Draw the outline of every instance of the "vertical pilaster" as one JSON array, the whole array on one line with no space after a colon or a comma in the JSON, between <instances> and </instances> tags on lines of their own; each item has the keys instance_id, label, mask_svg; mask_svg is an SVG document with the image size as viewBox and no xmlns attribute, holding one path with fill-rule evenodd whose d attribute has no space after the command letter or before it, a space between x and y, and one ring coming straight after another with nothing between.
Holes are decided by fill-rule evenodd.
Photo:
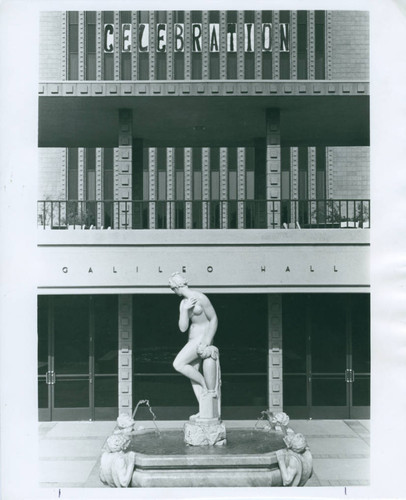
<instances>
[{"instance_id":1,"label":"vertical pilaster","mask_svg":"<svg viewBox=\"0 0 406 500\"><path fill-rule=\"evenodd\" d=\"M191 204L192 196L192 177L193 173L192 158L192 148L184 148L184 177L185 199L185 229L192 229L192 202Z\"/></svg>"},{"instance_id":2,"label":"vertical pilaster","mask_svg":"<svg viewBox=\"0 0 406 500\"><path fill-rule=\"evenodd\" d=\"M85 156L86 148L78 148L78 199L80 203L78 203L78 220L73 221L75 225L82 225L83 220L85 217L86 207L86 203L82 203L86 200L86 192L85 177L86 173Z\"/></svg>"},{"instance_id":3,"label":"vertical pilaster","mask_svg":"<svg viewBox=\"0 0 406 500\"><path fill-rule=\"evenodd\" d=\"M332 18L332 11L327 11L326 14L326 61L327 59L326 70L327 80L333 80L333 44L332 25L333 27Z\"/></svg>"},{"instance_id":4,"label":"vertical pilaster","mask_svg":"<svg viewBox=\"0 0 406 500\"><path fill-rule=\"evenodd\" d=\"M202 150L202 199L203 201L202 206L202 229L209 229L210 211L210 206L209 202L210 198L210 148L204 147Z\"/></svg>"},{"instance_id":5,"label":"vertical pilaster","mask_svg":"<svg viewBox=\"0 0 406 500\"><path fill-rule=\"evenodd\" d=\"M121 109L119 112L119 126L118 147L115 151L114 164L115 176L115 198L118 202L118 211L115 211L115 228L128 229L132 227L132 139L132 111L128 109Z\"/></svg>"},{"instance_id":6,"label":"vertical pilaster","mask_svg":"<svg viewBox=\"0 0 406 500\"><path fill-rule=\"evenodd\" d=\"M184 36L185 41L184 52L184 76L185 80L190 80L192 71L191 54L191 11L185 11L184 16L184 31L185 29Z\"/></svg>"},{"instance_id":7,"label":"vertical pilaster","mask_svg":"<svg viewBox=\"0 0 406 500\"><path fill-rule=\"evenodd\" d=\"M138 31L138 11L131 11L131 29L132 51L131 55L132 59L132 80L134 81L138 80L138 35L137 37Z\"/></svg>"},{"instance_id":8,"label":"vertical pilaster","mask_svg":"<svg viewBox=\"0 0 406 500\"><path fill-rule=\"evenodd\" d=\"M315 15L314 11L309 11L308 14L308 80L315 80Z\"/></svg>"},{"instance_id":9,"label":"vertical pilaster","mask_svg":"<svg viewBox=\"0 0 406 500\"><path fill-rule=\"evenodd\" d=\"M326 150L326 178L327 176L326 183L326 199L332 199L333 197L333 171L334 155L333 150L331 147L327 147Z\"/></svg>"},{"instance_id":10,"label":"vertical pilaster","mask_svg":"<svg viewBox=\"0 0 406 500\"><path fill-rule=\"evenodd\" d=\"M96 148L96 200L103 200L103 175L102 162L103 148ZM104 211L102 203L99 202L95 205L97 206L96 211L96 224L99 229L103 224L102 216Z\"/></svg>"},{"instance_id":11,"label":"vertical pilaster","mask_svg":"<svg viewBox=\"0 0 406 500\"><path fill-rule=\"evenodd\" d=\"M62 12L61 27L61 66L62 64L61 71L61 76L63 81L66 81L67 77L67 39L68 35L67 20L67 15L66 11Z\"/></svg>"},{"instance_id":12,"label":"vertical pilaster","mask_svg":"<svg viewBox=\"0 0 406 500\"><path fill-rule=\"evenodd\" d=\"M174 229L175 227L175 171L174 156L175 152L174 148L167 148L166 161L166 168L167 180L166 193L167 202L166 206L167 222L167 229Z\"/></svg>"},{"instance_id":13,"label":"vertical pilaster","mask_svg":"<svg viewBox=\"0 0 406 500\"><path fill-rule=\"evenodd\" d=\"M209 11L203 11L202 16L202 76L203 80L209 80Z\"/></svg>"},{"instance_id":14,"label":"vertical pilaster","mask_svg":"<svg viewBox=\"0 0 406 500\"><path fill-rule=\"evenodd\" d=\"M312 200L316 199L316 147L309 147L308 150L308 199ZM310 202L310 214L309 214L312 223L316 223L317 219L317 208L316 203Z\"/></svg>"},{"instance_id":15,"label":"vertical pilaster","mask_svg":"<svg viewBox=\"0 0 406 500\"><path fill-rule=\"evenodd\" d=\"M237 44L238 42L237 49L237 78L243 80L245 76L245 58L244 35L244 11L238 11L237 26Z\"/></svg>"},{"instance_id":16,"label":"vertical pilaster","mask_svg":"<svg viewBox=\"0 0 406 500\"><path fill-rule=\"evenodd\" d=\"M119 295L118 300L118 333L119 337L118 342L118 393L119 391L118 402L119 414L122 413L132 415L132 295Z\"/></svg>"},{"instance_id":17,"label":"vertical pilaster","mask_svg":"<svg viewBox=\"0 0 406 500\"><path fill-rule=\"evenodd\" d=\"M272 75L273 79L278 80L280 77L280 39L279 16L279 11L275 9L272 13L272 25L273 29L272 30L273 35L272 46Z\"/></svg>"},{"instance_id":18,"label":"vertical pilaster","mask_svg":"<svg viewBox=\"0 0 406 500\"><path fill-rule=\"evenodd\" d=\"M267 208L267 227L270 228L280 227L280 219L281 209L280 205L281 193L281 158L280 135L280 113L279 109L268 109L266 113L266 164Z\"/></svg>"},{"instance_id":19,"label":"vertical pilaster","mask_svg":"<svg viewBox=\"0 0 406 500\"><path fill-rule=\"evenodd\" d=\"M155 30L156 32L155 25L155 13L152 9L149 13L149 80L155 80L155 69L156 51Z\"/></svg>"},{"instance_id":20,"label":"vertical pilaster","mask_svg":"<svg viewBox=\"0 0 406 500\"><path fill-rule=\"evenodd\" d=\"M167 80L173 80L174 71L173 70L174 59L173 44L173 11L167 11L167 47L166 60L167 76Z\"/></svg>"},{"instance_id":21,"label":"vertical pilaster","mask_svg":"<svg viewBox=\"0 0 406 500\"><path fill-rule=\"evenodd\" d=\"M291 65L290 69L291 73L291 79L293 80L297 79L297 11L291 11L290 35L290 53L291 57L290 61Z\"/></svg>"},{"instance_id":22,"label":"vertical pilaster","mask_svg":"<svg viewBox=\"0 0 406 500\"><path fill-rule=\"evenodd\" d=\"M60 197L63 201L68 199L67 171L67 164L68 148L61 148L61 181L62 191ZM61 203L61 220L66 220L66 203Z\"/></svg>"},{"instance_id":23,"label":"vertical pilaster","mask_svg":"<svg viewBox=\"0 0 406 500\"><path fill-rule=\"evenodd\" d=\"M242 230L245 226L245 210L246 188L246 149L243 147L239 147L237 150L237 188L238 208L238 228Z\"/></svg>"},{"instance_id":24,"label":"vertical pilaster","mask_svg":"<svg viewBox=\"0 0 406 500\"><path fill-rule=\"evenodd\" d=\"M255 11L255 39L254 37L255 43L255 79L262 79L262 11Z\"/></svg>"},{"instance_id":25,"label":"vertical pilaster","mask_svg":"<svg viewBox=\"0 0 406 500\"><path fill-rule=\"evenodd\" d=\"M78 69L79 73L79 80L81 81L85 79L85 13L81 10L78 17L79 27L79 46L78 61L79 65Z\"/></svg>"},{"instance_id":26,"label":"vertical pilaster","mask_svg":"<svg viewBox=\"0 0 406 500\"><path fill-rule=\"evenodd\" d=\"M156 229L156 203L155 203L157 196L157 148L149 148L149 158L148 162L149 168L149 226L150 229Z\"/></svg>"},{"instance_id":27,"label":"vertical pilaster","mask_svg":"<svg viewBox=\"0 0 406 500\"><path fill-rule=\"evenodd\" d=\"M118 11L114 11L114 80L120 80L120 30L120 15Z\"/></svg>"},{"instance_id":28,"label":"vertical pilaster","mask_svg":"<svg viewBox=\"0 0 406 500\"><path fill-rule=\"evenodd\" d=\"M228 147L221 147L220 150L220 198L221 216L221 220L220 224L222 229L228 229Z\"/></svg>"},{"instance_id":29,"label":"vertical pilaster","mask_svg":"<svg viewBox=\"0 0 406 500\"><path fill-rule=\"evenodd\" d=\"M281 294L269 294L268 297L268 407L271 411L276 412L283 410L283 387L282 342L282 298Z\"/></svg>"},{"instance_id":30,"label":"vertical pilaster","mask_svg":"<svg viewBox=\"0 0 406 500\"><path fill-rule=\"evenodd\" d=\"M219 53L220 61L220 79L225 80L227 77L227 13L223 9L220 13L220 24L219 28L220 32L220 55Z\"/></svg>"},{"instance_id":31,"label":"vertical pilaster","mask_svg":"<svg viewBox=\"0 0 406 500\"><path fill-rule=\"evenodd\" d=\"M102 32L103 34L102 21L102 15L100 11L96 12L96 80L98 81L102 80L102 73L103 49Z\"/></svg>"},{"instance_id":32,"label":"vertical pilaster","mask_svg":"<svg viewBox=\"0 0 406 500\"><path fill-rule=\"evenodd\" d=\"M291 206L291 222L295 224L298 219L298 203L294 200L298 200L299 196L299 192L298 188L299 184L299 170L298 151L298 147L291 147L291 168L290 183L291 201L292 199Z\"/></svg>"}]
</instances>

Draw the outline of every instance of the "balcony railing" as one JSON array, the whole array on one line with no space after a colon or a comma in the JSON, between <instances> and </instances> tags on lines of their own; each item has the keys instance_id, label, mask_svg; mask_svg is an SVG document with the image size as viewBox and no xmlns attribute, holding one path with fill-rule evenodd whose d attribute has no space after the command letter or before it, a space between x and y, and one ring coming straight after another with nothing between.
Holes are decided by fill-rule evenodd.
<instances>
[{"instance_id":1,"label":"balcony railing","mask_svg":"<svg viewBox=\"0 0 406 500\"><path fill-rule=\"evenodd\" d=\"M357 200L351 199L287 200L248 200L174 201L168 200L146 201L78 201L44 200L38 201L38 226L43 228L60 229L208 229L282 229L295 228L299 229L316 228L370 228L370 200Z\"/></svg>"}]
</instances>

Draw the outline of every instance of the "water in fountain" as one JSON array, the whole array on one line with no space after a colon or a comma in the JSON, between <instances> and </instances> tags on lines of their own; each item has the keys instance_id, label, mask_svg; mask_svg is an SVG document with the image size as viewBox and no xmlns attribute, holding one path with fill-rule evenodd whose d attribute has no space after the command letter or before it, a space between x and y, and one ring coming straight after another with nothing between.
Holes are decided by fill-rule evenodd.
<instances>
[{"instance_id":1,"label":"water in fountain","mask_svg":"<svg viewBox=\"0 0 406 500\"><path fill-rule=\"evenodd\" d=\"M152 409L150 405L149 400L139 400L136 406L132 415L132 419L135 420L135 416L140 405L145 404L148 408L152 416L154 427L155 425L155 432L160 438L161 434L161 433L156 423L156 416Z\"/></svg>"}]
</instances>

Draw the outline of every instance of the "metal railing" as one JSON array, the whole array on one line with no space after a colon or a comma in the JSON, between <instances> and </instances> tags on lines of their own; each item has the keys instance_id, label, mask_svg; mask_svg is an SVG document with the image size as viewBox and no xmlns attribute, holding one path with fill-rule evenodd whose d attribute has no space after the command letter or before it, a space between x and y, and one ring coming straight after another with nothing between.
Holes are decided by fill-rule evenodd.
<instances>
[{"instance_id":1,"label":"metal railing","mask_svg":"<svg viewBox=\"0 0 406 500\"><path fill-rule=\"evenodd\" d=\"M47 229L118 229L122 230L137 229L280 229L296 228L300 229L315 228L370 228L370 200L341 199L337 200L327 199L295 200L285 199L283 200L197 200L192 201L152 200L118 201L114 200L90 201L42 200L38 202L38 226Z\"/></svg>"}]
</instances>

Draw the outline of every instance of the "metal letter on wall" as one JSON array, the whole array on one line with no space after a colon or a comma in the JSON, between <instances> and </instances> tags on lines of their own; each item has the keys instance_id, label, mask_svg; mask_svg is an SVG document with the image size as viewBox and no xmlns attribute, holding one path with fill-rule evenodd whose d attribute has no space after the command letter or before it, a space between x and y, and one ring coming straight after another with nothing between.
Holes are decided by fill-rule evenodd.
<instances>
[{"instance_id":1,"label":"metal letter on wall","mask_svg":"<svg viewBox=\"0 0 406 500\"><path fill-rule=\"evenodd\" d=\"M281 159L280 136L280 113L279 109L268 109L266 115L266 170L267 202L267 228L280 228L280 219L281 209L280 205L281 193L281 184L280 180L281 174Z\"/></svg>"},{"instance_id":2,"label":"metal letter on wall","mask_svg":"<svg viewBox=\"0 0 406 500\"><path fill-rule=\"evenodd\" d=\"M184 176L185 198L185 225L186 229L191 229L192 227L193 214L192 213L192 202L191 204L192 196L192 177L193 173L192 156L192 148L184 148Z\"/></svg>"},{"instance_id":3,"label":"metal letter on wall","mask_svg":"<svg viewBox=\"0 0 406 500\"><path fill-rule=\"evenodd\" d=\"M237 188L238 206L238 228L241 229L245 228L245 219L246 179L246 149L243 147L239 147L237 150L237 182L238 190Z\"/></svg>"},{"instance_id":4,"label":"metal letter on wall","mask_svg":"<svg viewBox=\"0 0 406 500\"><path fill-rule=\"evenodd\" d=\"M283 381L282 348L282 298L281 294L269 294L268 297L268 386L269 390L268 399L268 407L270 411L277 412L283 410Z\"/></svg>"},{"instance_id":5,"label":"metal letter on wall","mask_svg":"<svg viewBox=\"0 0 406 500\"><path fill-rule=\"evenodd\" d=\"M118 306L118 358L118 402L119 414L122 413L132 416L132 378L133 380L132 360L132 295L119 295Z\"/></svg>"},{"instance_id":6,"label":"metal letter on wall","mask_svg":"<svg viewBox=\"0 0 406 500\"><path fill-rule=\"evenodd\" d=\"M220 222L220 226L223 230L228 228L228 148L222 146L220 149L220 208L221 206L220 215L221 219Z\"/></svg>"},{"instance_id":7,"label":"metal letter on wall","mask_svg":"<svg viewBox=\"0 0 406 500\"><path fill-rule=\"evenodd\" d=\"M167 215L167 229L175 229L175 167L174 156L175 152L174 148L167 148L166 162L167 184L167 205L166 209Z\"/></svg>"},{"instance_id":8,"label":"metal letter on wall","mask_svg":"<svg viewBox=\"0 0 406 500\"><path fill-rule=\"evenodd\" d=\"M202 150L202 200L203 198L202 207L202 229L209 229L210 213L210 202L209 204L210 196L210 148L204 147Z\"/></svg>"}]
</instances>

